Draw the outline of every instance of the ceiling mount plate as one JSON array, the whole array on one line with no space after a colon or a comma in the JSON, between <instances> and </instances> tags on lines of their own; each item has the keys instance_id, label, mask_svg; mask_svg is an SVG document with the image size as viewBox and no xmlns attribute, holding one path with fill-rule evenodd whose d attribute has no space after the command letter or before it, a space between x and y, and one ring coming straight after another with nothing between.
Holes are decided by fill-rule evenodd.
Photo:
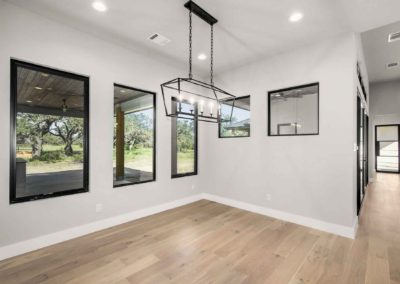
<instances>
[{"instance_id":1,"label":"ceiling mount plate","mask_svg":"<svg viewBox=\"0 0 400 284\"><path fill-rule=\"evenodd\" d=\"M189 1L185 3L184 7L191 11L206 22L211 25L217 24L218 20L212 16L207 12L195 3L193 1Z\"/></svg>"}]
</instances>

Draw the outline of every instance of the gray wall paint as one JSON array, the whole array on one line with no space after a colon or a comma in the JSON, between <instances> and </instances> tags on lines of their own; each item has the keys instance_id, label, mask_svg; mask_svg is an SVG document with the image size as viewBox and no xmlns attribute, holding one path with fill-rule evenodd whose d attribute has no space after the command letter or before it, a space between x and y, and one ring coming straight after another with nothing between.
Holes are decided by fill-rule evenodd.
<instances>
[{"instance_id":1,"label":"gray wall paint","mask_svg":"<svg viewBox=\"0 0 400 284\"><path fill-rule=\"evenodd\" d=\"M355 125L355 106L354 77L356 57L355 36L350 34L271 58L219 75L215 81L237 96L251 94L251 138L217 139L217 127L207 127L208 139L205 146L208 156L204 174L208 178L201 180L202 187L210 193L233 199L345 226L353 226L355 219L355 192L353 170L355 155L353 150ZM320 136L267 137L267 91L313 82L320 82ZM271 194L272 199L268 202L266 194Z\"/></svg>"},{"instance_id":2,"label":"gray wall paint","mask_svg":"<svg viewBox=\"0 0 400 284\"><path fill-rule=\"evenodd\" d=\"M375 125L392 124L400 124L400 80L386 82L374 83L370 85L370 111L369 152L369 166L370 177L373 177L375 166Z\"/></svg>"},{"instance_id":3,"label":"gray wall paint","mask_svg":"<svg viewBox=\"0 0 400 284\"><path fill-rule=\"evenodd\" d=\"M0 133L4 134L0 142L0 247L9 244L103 219L197 194L199 176L171 180L170 145L170 120L165 117L160 92L160 83L186 73L186 66L173 66L168 62L161 63L158 57L148 56L125 49L65 26L38 16L9 4L0 2L0 94L2 102L0 109ZM32 62L90 76L90 193L85 193L18 204L9 205L9 108L10 56ZM145 184L113 189L112 161L113 113L113 82L157 92L157 181ZM102 203L104 208L101 213L95 213L95 203ZM202 142L200 138L199 150L202 151Z\"/></svg>"},{"instance_id":4,"label":"gray wall paint","mask_svg":"<svg viewBox=\"0 0 400 284\"><path fill-rule=\"evenodd\" d=\"M160 94L157 100L157 182L112 189L113 82L159 92L159 83L186 73L186 67L160 61L160 56L152 55L148 51L136 52L125 49L0 1L0 92L3 102L9 102L9 61L12 57L90 76L91 91L90 152L90 192L81 194L13 205L8 204L9 146L9 137L0 140L0 246L6 245L185 197L201 192L208 192L251 203L346 226L354 225L355 200L353 167L354 163L353 145L355 128L354 77L355 56L354 35L347 35L261 61L220 75L216 80L216 84L239 96L251 94L251 138L219 139L216 125L199 123L199 176L171 180L170 120L165 117ZM281 137L267 137L267 91L320 81L320 136ZM0 133L9 133L9 104L5 103L0 106ZM95 213L95 203L102 203L105 209L100 213ZM272 195L272 200L267 202L266 193Z\"/></svg>"}]
</instances>

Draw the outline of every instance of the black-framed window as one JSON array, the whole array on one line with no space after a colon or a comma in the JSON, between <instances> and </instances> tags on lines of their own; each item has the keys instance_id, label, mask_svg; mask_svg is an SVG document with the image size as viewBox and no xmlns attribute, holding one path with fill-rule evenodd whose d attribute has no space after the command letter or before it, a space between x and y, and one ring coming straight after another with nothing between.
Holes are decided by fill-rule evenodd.
<instances>
[{"instance_id":1,"label":"black-framed window","mask_svg":"<svg viewBox=\"0 0 400 284\"><path fill-rule=\"evenodd\" d=\"M114 187L118 187L146 182L155 181L156 175L156 93L117 84L114 84L114 128L113 151L113 183Z\"/></svg>"},{"instance_id":2,"label":"black-framed window","mask_svg":"<svg viewBox=\"0 0 400 284\"><path fill-rule=\"evenodd\" d=\"M12 59L11 64L11 123L10 186L10 202L14 203L78 193L89 191L89 135L89 78L79 75Z\"/></svg>"},{"instance_id":3,"label":"black-framed window","mask_svg":"<svg viewBox=\"0 0 400 284\"><path fill-rule=\"evenodd\" d=\"M223 121L219 125L219 138L249 137L250 137L250 96L237 97L234 101L232 100L224 101L221 105L221 117ZM230 122L224 122L224 120L231 118Z\"/></svg>"},{"instance_id":4,"label":"black-framed window","mask_svg":"<svg viewBox=\"0 0 400 284\"><path fill-rule=\"evenodd\" d=\"M171 159L172 173L172 178L194 175L197 175L197 163L198 125L198 121L183 116L178 118L174 116L171 120L172 131L171 136L171 149L172 155ZM178 101L174 100L171 102L174 113L179 107L181 112L193 113L197 113L197 104L193 103L193 104L188 101Z\"/></svg>"},{"instance_id":5,"label":"black-framed window","mask_svg":"<svg viewBox=\"0 0 400 284\"><path fill-rule=\"evenodd\" d=\"M268 92L268 136L285 136L308 135L319 135L319 83L309 84Z\"/></svg>"}]
</instances>

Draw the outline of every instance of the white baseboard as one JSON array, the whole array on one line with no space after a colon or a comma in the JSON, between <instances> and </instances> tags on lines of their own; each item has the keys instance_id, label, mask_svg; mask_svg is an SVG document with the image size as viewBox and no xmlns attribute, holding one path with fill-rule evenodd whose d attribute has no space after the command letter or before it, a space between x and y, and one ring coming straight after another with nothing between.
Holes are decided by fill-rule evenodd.
<instances>
[{"instance_id":1,"label":"white baseboard","mask_svg":"<svg viewBox=\"0 0 400 284\"><path fill-rule=\"evenodd\" d=\"M45 247L85 235L104 229L131 221L148 216L188 204L195 202L202 199L202 194L192 196L159 205L135 211L125 214L98 221L80 226L60 231L50 234L27 240L6 246L0 248L0 260L2 260L19 255Z\"/></svg>"},{"instance_id":2,"label":"white baseboard","mask_svg":"<svg viewBox=\"0 0 400 284\"><path fill-rule=\"evenodd\" d=\"M256 213L267 216L297 224L313 228L319 230L334 234L353 239L355 238L356 233L358 225L358 219L356 218L355 224L351 227L330 223L315 219L298 215L277 210L264 207L227 198L211 194L203 193L203 199L205 199L219 203Z\"/></svg>"},{"instance_id":3,"label":"white baseboard","mask_svg":"<svg viewBox=\"0 0 400 284\"><path fill-rule=\"evenodd\" d=\"M357 220L353 227L347 227L289 213L231 199L211 194L203 193L148 208L143 209L87 224L31 239L6 246L0 248L0 260L2 260L55 244L75 238L118 225L141 218L198 201L204 199L260 214L305 226L354 239L358 224Z\"/></svg>"}]
</instances>

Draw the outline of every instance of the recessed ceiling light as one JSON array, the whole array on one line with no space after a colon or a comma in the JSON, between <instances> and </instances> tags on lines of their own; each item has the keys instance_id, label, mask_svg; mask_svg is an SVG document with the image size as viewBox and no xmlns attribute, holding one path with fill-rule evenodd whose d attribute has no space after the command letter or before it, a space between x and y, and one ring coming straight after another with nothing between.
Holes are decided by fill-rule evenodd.
<instances>
[{"instance_id":1,"label":"recessed ceiling light","mask_svg":"<svg viewBox=\"0 0 400 284\"><path fill-rule=\"evenodd\" d=\"M124 92L126 91L121 89L120 92L122 93L126 93Z\"/></svg>"},{"instance_id":2,"label":"recessed ceiling light","mask_svg":"<svg viewBox=\"0 0 400 284\"><path fill-rule=\"evenodd\" d=\"M32 101L30 100L25 101L28 103L32 103Z\"/></svg>"},{"instance_id":3,"label":"recessed ceiling light","mask_svg":"<svg viewBox=\"0 0 400 284\"><path fill-rule=\"evenodd\" d=\"M45 73L44 73L40 74L44 77L48 77L50 75Z\"/></svg>"},{"instance_id":4,"label":"recessed ceiling light","mask_svg":"<svg viewBox=\"0 0 400 284\"><path fill-rule=\"evenodd\" d=\"M100 12L104 12L107 11L107 7L104 3L99 1L96 1L92 3L92 7L96 10Z\"/></svg>"},{"instance_id":5,"label":"recessed ceiling light","mask_svg":"<svg viewBox=\"0 0 400 284\"><path fill-rule=\"evenodd\" d=\"M207 58L206 54L202 53L198 55L198 59L201 60L206 60Z\"/></svg>"},{"instance_id":6,"label":"recessed ceiling light","mask_svg":"<svg viewBox=\"0 0 400 284\"><path fill-rule=\"evenodd\" d=\"M34 87L36 90L42 90L42 88L38 86Z\"/></svg>"},{"instance_id":7,"label":"recessed ceiling light","mask_svg":"<svg viewBox=\"0 0 400 284\"><path fill-rule=\"evenodd\" d=\"M298 22L303 18L303 14L300 12L295 12L291 14L289 18L289 21L292 22Z\"/></svg>"}]
</instances>

